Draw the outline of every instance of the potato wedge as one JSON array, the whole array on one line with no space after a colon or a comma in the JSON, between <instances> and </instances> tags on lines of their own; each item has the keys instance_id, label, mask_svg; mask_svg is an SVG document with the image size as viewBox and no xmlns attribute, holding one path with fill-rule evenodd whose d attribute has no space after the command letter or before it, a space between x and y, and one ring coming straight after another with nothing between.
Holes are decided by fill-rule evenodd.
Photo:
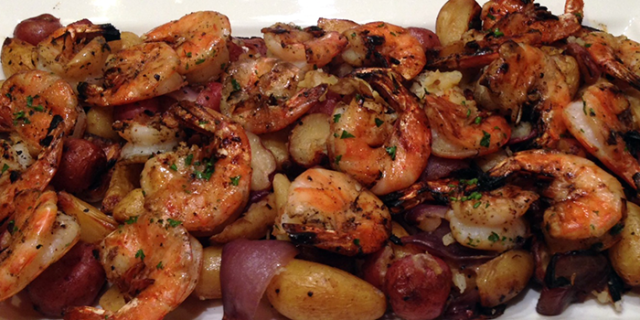
<instances>
[{"instance_id":1,"label":"potato wedge","mask_svg":"<svg viewBox=\"0 0 640 320\"><path fill-rule=\"evenodd\" d=\"M294 259L279 273L273 278L266 290L268 299L278 312L293 320L321 319L328 320L341 320L345 319L356 320L371 320L380 318L386 312L386 298L382 292L363 280L345 271L314 262Z\"/></svg>"},{"instance_id":2,"label":"potato wedge","mask_svg":"<svg viewBox=\"0 0 640 320\"><path fill-rule=\"evenodd\" d=\"M636 286L640 285L640 207L633 203L627 201L627 217L624 224L624 229L621 229L617 226L609 232L618 232L622 235L619 242L610 248L609 255L612 265L617 274L622 278L624 282L632 286Z\"/></svg>"},{"instance_id":3,"label":"potato wedge","mask_svg":"<svg viewBox=\"0 0 640 320\"><path fill-rule=\"evenodd\" d=\"M307 168L317 165L327 156L327 149L326 145L330 134L330 116L326 114L317 113L310 114L302 118L292 130L289 141L289 152L293 161Z\"/></svg>"},{"instance_id":4,"label":"potato wedge","mask_svg":"<svg viewBox=\"0 0 640 320\"><path fill-rule=\"evenodd\" d=\"M38 57L34 46L24 41L13 38L6 38L3 44L0 59L2 63L2 67L5 77L7 78L16 73L23 71L33 70L36 69L35 65Z\"/></svg>"},{"instance_id":5,"label":"potato wedge","mask_svg":"<svg viewBox=\"0 0 640 320\"><path fill-rule=\"evenodd\" d=\"M220 269L222 258L222 250L223 246L211 246L203 249L203 262L200 277L193 293L194 296L201 300L214 299L218 299L222 298L220 275Z\"/></svg>"},{"instance_id":6,"label":"potato wedge","mask_svg":"<svg viewBox=\"0 0 640 320\"><path fill-rule=\"evenodd\" d=\"M482 9L478 3L474 0L449 0L444 4L439 13L436 22L436 33L442 45L445 46L455 42L461 40L463 34L470 29L471 26L480 25L480 16Z\"/></svg>"},{"instance_id":7,"label":"potato wedge","mask_svg":"<svg viewBox=\"0 0 640 320\"><path fill-rule=\"evenodd\" d=\"M248 139L250 143L252 175L251 180L251 190L257 191L269 189L271 186L271 175L276 171L276 160L273 154L266 148L262 144L258 136L250 132L246 132Z\"/></svg>"},{"instance_id":8,"label":"potato wedge","mask_svg":"<svg viewBox=\"0 0 640 320\"><path fill-rule=\"evenodd\" d=\"M120 222L124 222L133 217L141 216L145 211L144 206L144 196L143 192L141 188L137 188L128 193L114 208L112 214L115 219Z\"/></svg>"},{"instance_id":9,"label":"potato wedge","mask_svg":"<svg viewBox=\"0 0 640 320\"><path fill-rule=\"evenodd\" d=\"M275 195L271 193L264 199L251 205L241 218L238 219L225 227L221 233L214 235L210 238L210 242L214 243L223 244L241 238L252 240L257 240L263 238L274 224L277 214L275 199Z\"/></svg>"},{"instance_id":10,"label":"potato wedge","mask_svg":"<svg viewBox=\"0 0 640 320\"><path fill-rule=\"evenodd\" d=\"M126 304L125 298L123 294L116 285L112 285L99 299L99 305L104 309L112 312L116 312Z\"/></svg>"},{"instance_id":11,"label":"potato wedge","mask_svg":"<svg viewBox=\"0 0 640 320\"><path fill-rule=\"evenodd\" d=\"M102 203L102 208L104 212L111 213L116 205L128 194L134 189L139 187L140 174L144 166L142 163L129 163L120 161L115 165L113 174L107 191Z\"/></svg>"},{"instance_id":12,"label":"potato wedge","mask_svg":"<svg viewBox=\"0 0 640 320\"><path fill-rule=\"evenodd\" d=\"M512 250L506 252L495 258L483 264L477 268L477 275L476 282L480 296L481 304L486 307L493 307L504 303L515 297L519 293L526 287L533 273L534 267L534 261L531 253L524 250Z\"/></svg>"},{"instance_id":13,"label":"potato wedge","mask_svg":"<svg viewBox=\"0 0 640 320\"><path fill-rule=\"evenodd\" d=\"M81 229L80 239L84 242L89 243L95 243L101 241L104 237L112 232L117 228L118 224L112 217L105 214L93 206L85 202L66 192L63 191L58 193L58 204L61 210L66 213L75 217L80 225Z\"/></svg>"},{"instance_id":14,"label":"potato wedge","mask_svg":"<svg viewBox=\"0 0 640 320\"><path fill-rule=\"evenodd\" d=\"M264 134L259 137L264 147L268 149L272 153L276 160L277 168L278 171L282 171L290 166L290 157L288 148L287 144L290 131L285 129L272 133Z\"/></svg>"}]
</instances>

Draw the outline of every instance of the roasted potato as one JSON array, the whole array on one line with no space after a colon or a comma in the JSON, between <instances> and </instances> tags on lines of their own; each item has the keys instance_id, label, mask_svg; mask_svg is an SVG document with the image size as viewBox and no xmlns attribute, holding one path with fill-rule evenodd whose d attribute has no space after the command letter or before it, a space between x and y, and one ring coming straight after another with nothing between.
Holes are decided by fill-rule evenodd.
<instances>
[{"instance_id":1,"label":"roasted potato","mask_svg":"<svg viewBox=\"0 0 640 320\"><path fill-rule=\"evenodd\" d=\"M613 267L617 274L628 284L632 286L636 286L640 285L640 207L633 203L627 201L627 217L624 223L624 230L617 226L611 232L617 232L621 234L621 240L609 249L609 256Z\"/></svg>"},{"instance_id":2,"label":"roasted potato","mask_svg":"<svg viewBox=\"0 0 640 320\"><path fill-rule=\"evenodd\" d=\"M271 177L276 169L276 160L273 154L263 146L258 136L250 132L247 132L247 136L250 143L252 175L251 180L251 190L257 191L269 189L271 186Z\"/></svg>"},{"instance_id":3,"label":"roasted potato","mask_svg":"<svg viewBox=\"0 0 640 320\"><path fill-rule=\"evenodd\" d=\"M353 320L378 319L386 312L386 299L383 293L365 281L345 271L314 262L294 259L279 273L274 277L267 288L267 297L275 309L283 315L293 320L321 319L328 320L341 320L348 319Z\"/></svg>"},{"instance_id":4,"label":"roasted potato","mask_svg":"<svg viewBox=\"0 0 640 320\"><path fill-rule=\"evenodd\" d=\"M442 45L445 46L461 39L463 34L471 28L471 26L480 26L480 16L482 9L478 3L474 0L449 0L441 8L436 21L436 33Z\"/></svg>"},{"instance_id":5,"label":"roasted potato","mask_svg":"<svg viewBox=\"0 0 640 320\"><path fill-rule=\"evenodd\" d=\"M287 146L289 134L289 130L282 130L275 132L261 135L260 139L264 147L268 149L272 153L275 158L277 166L277 170L280 171L284 170L290 166L290 158L289 151Z\"/></svg>"},{"instance_id":6,"label":"roasted potato","mask_svg":"<svg viewBox=\"0 0 640 320\"><path fill-rule=\"evenodd\" d=\"M251 205L243 216L225 227L221 233L211 236L209 242L223 244L241 238L252 240L257 240L263 238L274 224L277 214L275 199L275 195L271 193L264 199Z\"/></svg>"},{"instance_id":7,"label":"roasted potato","mask_svg":"<svg viewBox=\"0 0 640 320\"><path fill-rule=\"evenodd\" d=\"M476 271L477 275L476 282L480 296L481 304L486 307L493 307L504 303L516 296L526 287L534 271L534 262L533 257L530 252L523 250L512 250L506 252L495 258L479 266Z\"/></svg>"},{"instance_id":8,"label":"roasted potato","mask_svg":"<svg viewBox=\"0 0 640 320\"><path fill-rule=\"evenodd\" d=\"M93 245L79 242L65 255L58 261L50 266L26 287L35 309L45 315L52 317L60 317L66 307L91 305L94 301L106 281L105 272L101 264L95 257L98 249Z\"/></svg>"},{"instance_id":9,"label":"roasted potato","mask_svg":"<svg viewBox=\"0 0 640 320\"><path fill-rule=\"evenodd\" d=\"M104 212L111 213L116 205L133 190L140 187L139 183L140 177L144 164L138 163L129 163L121 161L115 164L115 166L110 184L102 203L102 208Z\"/></svg>"},{"instance_id":10,"label":"roasted potato","mask_svg":"<svg viewBox=\"0 0 640 320\"><path fill-rule=\"evenodd\" d=\"M203 249L203 262L200 277L193 293L194 296L201 300L212 299L218 299L222 297L220 277L220 269L222 258L222 250L223 246L211 246Z\"/></svg>"},{"instance_id":11,"label":"roasted potato","mask_svg":"<svg viewBox=\"0 0 640 320\"><path fill-rule=\"evenodd\" d=\"M113 210L112 214L115 219L120 222L124 222L133 217L141 216L145 211L144 206L144 195L142 189L138 188L128 193L121 201L117 203Z\"/></svg>"},{"instance_id":12,"label":"roasted potato","mask_svg":"<svg viewBox=\"0 0 640 320\"><path fill-rule=\"evenodd\" d=\"M87 125L86 132L100 137L102 138L109 139L113 141L117 141L121 139L117 132L112 128L112 124L114 121L113 112L113 108L105 107L95 107L90 109L87 113Z\"/></svg>"},{"instance_id":13,"label":"roasted potato","mask_svg":"<svg viewBox=\"0 0 640 320\"><path fill-rule=\"evenodd\" d=\"M95 243L100 241L106 236L117 228L118 224L112 217L105 214L93 206L83 201L68 193L62 191L58 193L58 205L63 212L76 218L81 228L80 240L89 243Z\"/></svg>"},{"instance_id":14,"label":"roasted potato","mask_svg":"<svg viewBox=\"0 0 640 320\"><path fill-rule=\"evenodd\" d=\"M52 181L57 190L64 190L71 193L78 193L89 188L106 169L107 164L105 152L99 147L88 140L75 138L66 138L64 141L63 154L55 176Z\"/></svg>"},{"instance_id":15,"label":"roasted potato","mask_svg":"<svg viewBox=\"0 0 640 320\"><path fill-rule=\"evenodd\" d=\"M326 114L314 113L303 117L297 124L291 132L289 143L289 152L293 161L307 168L317 165L327 156L327 149L326 145L330 134L330 116Z\"/></svg>"},{"instance_id":16,"label":"roasted potato","mask_svg":"<svg viewBox=\"0 0 640 320\"><path fill-rule=\"evenodd\" d=\"M38 58L34 46L24 41L18 39L6 38L3 44L0 58L4 74L7 78L16 73L23 71L33 70L36 69L35 64Z\"/></svg>"},{"instance_id":17,"label":"roasted potato","mask_svg":"<svg viewBox=\"0 0 640 320\"><path fill-rule=\"evenodd\" d=\"M279 173L274 176L273 182L273 186L275 198L276 210L277 210L276 223L274 227L273 234L275 236L280 240L284 240L289 239L285 231L280 228L280 221L279 217L283 215L285 203L286 204L289 192L289 188L291 183L285 175Z\"/></svg>"}]
</instances>

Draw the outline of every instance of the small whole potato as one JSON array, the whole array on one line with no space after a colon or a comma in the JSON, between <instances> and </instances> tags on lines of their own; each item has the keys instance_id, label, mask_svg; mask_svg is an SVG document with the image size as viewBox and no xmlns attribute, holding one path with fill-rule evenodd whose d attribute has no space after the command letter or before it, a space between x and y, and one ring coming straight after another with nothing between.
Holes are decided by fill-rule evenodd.
<instances>
[{"instance_id":1,"label":"small whole potato","mask_svg":"<svg viewBox=\"0 0 640 320\"><path fill-rule=\"evenodd\" d=\"M33 281L27 287L28 294L36 310L47 316L54 317L60 317L66 307L92 305L105 282L105 271L94 255L95 245L79 242L64 256L58 261L50 266Z\"/></svg>"},{"instance_id":2,"label":"small whole potato","mask_svg":"<svg viewBox=\"0 0 640 320\"><path fill-rule=\"evenodd\" d=\"M27 42L33 45L37 45L41 41L48 37L52 33L58 29L63 27L58 18L57 18L50 14L41 14L41 15L23 20L14 28L14 37Z\"/></svg>"},{"instance_id":3,"label":"small whole potato","mask_svg":"<svg viewBox=\"0 0 640 320\"><path fill-rule=\"evenodd\" d=\"M294 259L279 273L274 277L267 288L267 297L275 309L283 315L292 320L309 320L313 319L334 320L371 320L380 318L386 312L386 300L383 293L365 281L351 274L336 268L313 262Z\"/></svg>"},{"instance_id":4,"label":"small whole potato","mask_svg":"<svg viewBox=\"0 0 640 320\"><path fill-rule=\"evenodd\" d=\"M223 246L211 246L203 249L203 260L200 277L193 293L194 296L201 300L212 299L218 299L222 298L220 275L220 269L222 258L222 250Z\"/></svg>"},{"instance_id":5,"label":"small whole potato","mask_svg":"<svg viewBox=\"0 0 640 320\"><path fill-rule=\"evenodd\" d=\"M88 189L92 184L106 168L107 163L106 156L101 148L91 142L84 139L72 138L66 138L64 142L63 153L57 172L52 181L57 190L64 190L71 193L77 193Z\"/></svg>"},{"instance_id":6,"label":"small whole potato","mask_svg":"<svg viewBox=\"0 0 640 320\"><path fill-rule=\"evenodd\" d=\"M428 320L438 318L443 311L451 289L452 281L452 275L448 265L442 260L427 253L422 253L403 257L393 262L387 271L385 279L385 291L388 296L393 311L399 316L406 320Z\"/></svg>"},{"instance_id":7,"label":"small whole potato","mask_svg":"<svg viewBox=\"0 0 640 320\"><path fill-rule=\"evenodd\" d=\"M635 286L640 285L640 207L633 203L627 202L628 213L623 230L615 229L609 232L617 232L621 234L621 240L609 249L609 256L613 267L616 272L628 285Z\"/></svg>"},{"instance_id":8,"label":"small whole potato","mask_svg":"<svg viewBox=\"0 0 640 320\"><path fill-rule=\"evenodd\" d=\"M506 252L495 258L479 266L476 271L477 275L476 282L480 296L481 304L486 307L493 307L504 303L516 296L526 287L534 271L534 259L530 252L522 250L512 250Z\"/></svg>"}]
</instances>

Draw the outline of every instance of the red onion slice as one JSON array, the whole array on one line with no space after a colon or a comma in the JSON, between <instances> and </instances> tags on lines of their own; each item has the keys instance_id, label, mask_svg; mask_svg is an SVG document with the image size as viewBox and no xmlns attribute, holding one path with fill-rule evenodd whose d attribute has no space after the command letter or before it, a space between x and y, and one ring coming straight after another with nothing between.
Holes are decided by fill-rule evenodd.
<instances>
[{"instance_id":1,"label":"red onion slice","mask_svg":"<svg viewBox=\"0 0 640 320\"><path fill-rule=\"evenodd\" d=\"M463 169L469 168L469 162L465 160L452 159L448 159L442 158L435 156L430 156L427 166L425 170L421 176L421 181L428 181L437 180L446 177L450 176L454 172Z\"/></svg>"},{"instance_id":2,"label":"red onion slice","mask_svg":"<svg viewBox=\"0 0 640 320\"><path fill-rule=\"evenodd\" d=\"M225 245L223 249L220 275L224 310L224 320L245 320L262 319L258 316L269 312L259 311L260 302L268 285L278 269L289 263L296 256L297 251L291 243L277 240L260 240L256 241L239 239Z\"/></svg>"}]
</instances>

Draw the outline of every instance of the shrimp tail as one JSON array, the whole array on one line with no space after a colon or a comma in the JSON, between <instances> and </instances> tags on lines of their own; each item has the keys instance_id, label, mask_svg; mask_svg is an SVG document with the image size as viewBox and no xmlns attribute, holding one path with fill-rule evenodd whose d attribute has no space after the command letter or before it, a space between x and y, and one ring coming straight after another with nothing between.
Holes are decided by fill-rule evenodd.
<instances>
[{"instance_id":1,"label":"shrimp tail","mask_svg":"<svg viewBox=\"0 0 640 320\"><path fill-rule=\"evenodd\" d=\"M603 63L602 67L606 73L611 75L618 79L626 82L636 89L640 91L640 76L631 71L628 67L621 63L614 60L610 60Z\"/></svg>"}]
</instances>

